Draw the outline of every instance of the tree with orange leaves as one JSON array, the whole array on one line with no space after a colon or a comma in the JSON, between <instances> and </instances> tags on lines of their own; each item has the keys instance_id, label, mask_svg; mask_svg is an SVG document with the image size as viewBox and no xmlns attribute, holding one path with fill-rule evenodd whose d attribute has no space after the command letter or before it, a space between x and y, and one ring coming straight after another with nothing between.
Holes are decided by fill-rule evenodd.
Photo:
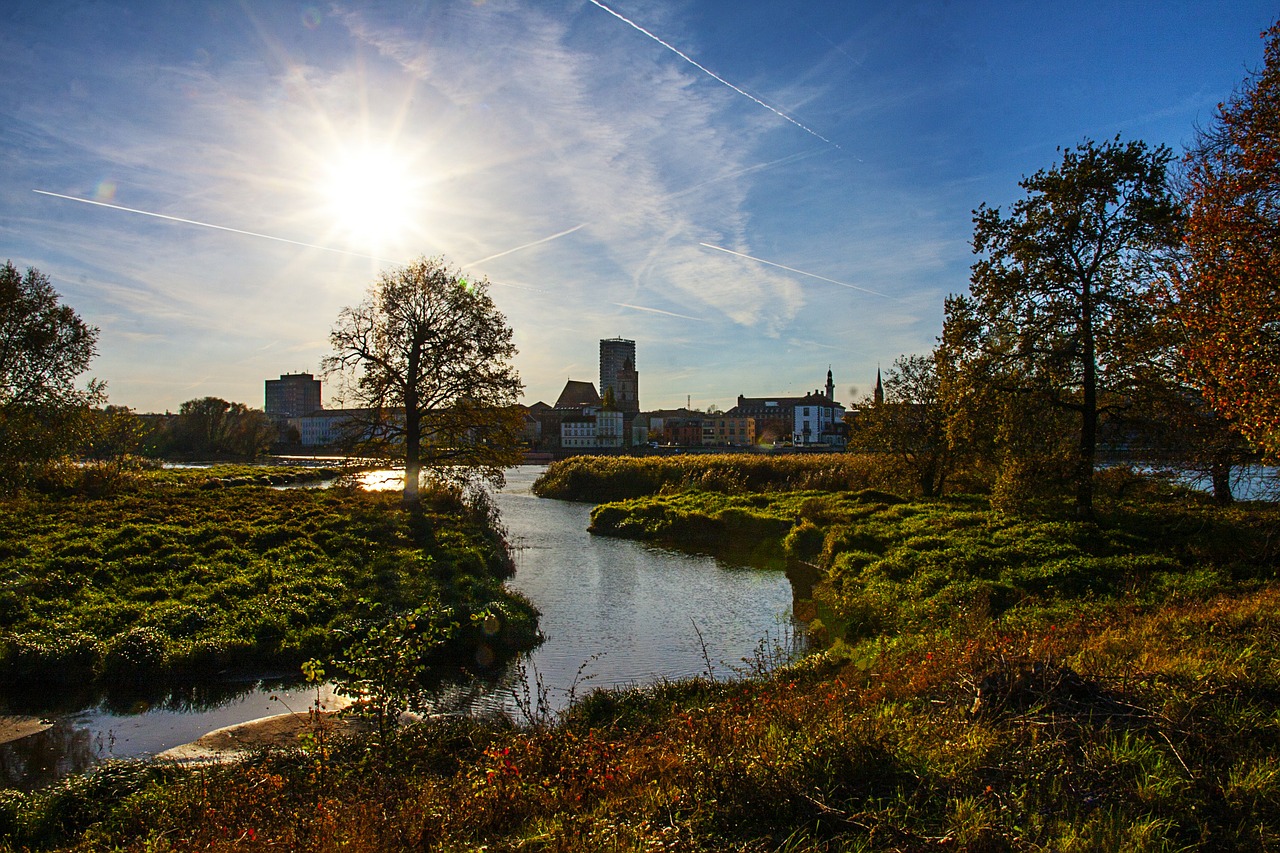
<instances>
[{"instance_id":1,"label":"tree with orange leaves","mask_svg":"<svg viewBox=\"0 0 1280 853\"><path fill-rule=\"evenodd\" d=\"M1250 75L1243 88L1219 108L1213 126L1198 133L1194 147L1186 154L1183 200L1187 214L1185 238L1188 259L1174 279L1176 310L1187 334L1184 346L1190 378L1203 389L1207 400L1271 460L1280 459L1280 26L1279 22L1262 35L1267 40L1264 69Z\"/></svg>"}]
</instances>

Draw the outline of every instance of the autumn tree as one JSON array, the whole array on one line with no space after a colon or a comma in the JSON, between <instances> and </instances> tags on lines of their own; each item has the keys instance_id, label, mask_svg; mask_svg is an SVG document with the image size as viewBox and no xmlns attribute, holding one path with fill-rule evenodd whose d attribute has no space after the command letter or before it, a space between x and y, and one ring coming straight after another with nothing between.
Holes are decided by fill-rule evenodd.
<instances>
[{"instance_id":1,"label":"autumn tree","mask_svg":"<svg viewBox=\"0 0 1280 853\"><path fill-rule=\"evenodd\" d=\"M515 403L524 386L511 362L516 352L510 328L488 294L488 280L472 281L439 258L423 258L380 275L360 304L342 310L329 336L334 352L324 360L326 374L340 376L343 397L364 412L351 418L366 449L405 460L404 502L411 507L419 502L419 481L424 469L444 479L480 478L501 484L505 468L520 461L519 437L524 418Z\"/></svg>"},{"instance_id":2,"label":"autumn tree","mask_svg":"<svg viewBox=\"0 0 1280 853\"><path fill-rule=\"evenodd\" d=\"M1200 132L1185 159L1183 201L1187 212L1186 235L1187 265L1175 281L1176 304L1187 331L1185 348L1190 378L1202 388L1208 400L1271 460L1280 459L1280 23L1266 32L1265 64L1261 70L1249 76L1241 90L1219 107L1213 124Z\"/></svg>"},{"instance_id":3,"label":"autumn tree","mask_svg":"<svg viewBox=\"0 0 1280 853\"><path fill-rule=\"evenodd\" d=\"M79 388L75 383L96 354L98 329L85 323L71 307L64 304L47 276L33 267L22 273L8 260L0 270L0 457L4 470L0 475L10 480L30 464L50 460L76 445L87 408L104 399L104 385L94 380Z\"/></svg>"},{"instance_id":4,"label":"autumn tree","mask_svg":"<svg viewBox=\"0 0 1280 853\"><path fill-rule=\"evenodd\" d=\"M1115 443L1123 443L1147 462L1196 476L1208 484L1217 503L1226 505L1233 502L1233 472L1257 459L1235 425L1212 408L1198 384L1190 380L1192 373L1186 358L1188 334L1170 284L1188 261L1185 250L1169 254L1169 272L1152 293L1152 313L1141 328L1135 328L1120 341L1116 361L1125 366L1130 404L1110 426Z\"/></svg>"},{"instance_id":5,"label":"autumn tree","mask_svg":"<svg viewBox=\"0 0 1280 853\"><path fill-rule=\"evenodd\" d=\"M906 355L896 359L883 385L885 394L882 402L866 401L857 413L852 441L864 448L891 454L909 474L923 497L933 497L941 494L953 469L955 458L948 435L948 414L941 394L936 352L925 355Z\"/></svg>"},{"instance_id":6,"label":"autumn tree","mask_svg":"<svg viewBox=\"0 0 1280 853\"><path fill-rule=\"evenodd\" d=\"M1150 148L1140 141L1123 143L1118 139L1100 145L1088 140L1062 154L1061 163L1019 182L1027 195L1013 204L1007 215L984 204L974 214L973 249L982 258L972 266L970 296L953 296L946 301L943 342L950 360L965 381L1026 400L1029 407L1046 406L1072 414L1076 422L1074 459L1070 473L1078 516L1088 517L1092 512L1099 416L1124 403L1128 375L1117 356L1120 341L1151 311L1146 293L1158 276L1154 258L1177 242L1178 208L1170 192L1166 172L1172 154L1167 147Z\"/></svg>"}]
</instances>

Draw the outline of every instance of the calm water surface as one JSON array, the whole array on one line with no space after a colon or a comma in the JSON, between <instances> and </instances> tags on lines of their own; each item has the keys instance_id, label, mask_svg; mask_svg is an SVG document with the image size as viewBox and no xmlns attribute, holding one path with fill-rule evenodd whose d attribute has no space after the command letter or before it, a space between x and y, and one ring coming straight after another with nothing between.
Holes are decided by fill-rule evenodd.
<instances>
[{"instance_id":1,"label":"calm water surface","mask_svg":"<svg viewBox=\"0 0 1280 853\"><path fill-rule=\"evenodd\" d=\"M516 552L517 572L510 585L527 595L541 610L540 626L548 641L530 655L529 664L555 692L567 689L584 663L584 674L593 676L590 686L621 686L707 674L708 660L715 676L724 678L753 654L763 639L770 647L791 637L791 587L783 573L731 566L706 556L694 556L586 533L591 505L535 498L528 489L541 469L524 467L509 472L507 487L496 498Z\"/></svg>"},{"instance_id":2,"label":"calm water surface","mask_svg":"<svg viewBox=\"0 0 1280 853\"><path fill-rule=\"evenodd\" d=\"M714 560L587 534L591 505L536 499L529 490L542 468L524 467L509 470L507 487L495 496L514 549L518 572L509 585L526 595L541 611L540 627L547 641L501 677L458 685L442 692L436 706L443 711L520 713L520 705L535 705L540 694L549 710L561 710L575 691L579 696L592 688L640 685L710 673L720 679L732 677L761 651L772 652L788 647L794 632L791 625L791 587L782 572L735 567ZM69 711L34 709L54 722L49 731L0 746L0 785L35 787L72 772L80 772L107 758L145 757L188 742L213 729L288 711L304 713L315 697L314 689L279 681L232 685L171 699L167 702L126 708L97 706ZM369 484L395 487L395 477L378 476Z\"/></svg>"}]
</instances>

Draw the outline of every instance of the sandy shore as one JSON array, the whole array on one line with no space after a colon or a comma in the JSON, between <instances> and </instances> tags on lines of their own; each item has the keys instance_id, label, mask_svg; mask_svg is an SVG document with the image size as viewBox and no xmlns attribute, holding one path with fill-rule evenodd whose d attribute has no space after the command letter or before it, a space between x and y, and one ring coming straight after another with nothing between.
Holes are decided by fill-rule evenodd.
<instances>
[{"instance_id":1,"label":"sandy shore","mask_svg":"<svg viewBox=\"0 0 1280 853\"><path fill-rule=\"evenodd\" d=\"M0 744L8 743L43 731L51 727L52 723L36 717L22 716L0 716Z\"/></svg>"},{"instance_id":2,"label":"sandy shore","mask_svg":"<svg viewBox=\"0 0 1280 853\"><path fill-rule=\"evenodd\" d=\"M314 720L306 714L288 713L261 718L214 730L193 741L159 753L155 758L186 763L194 763L236 759L258 749L298 747L303 734L315 732L317 728L331 735L352 733L368 726L367 720L348 716L340 716L337 711L320 712L318 720Z\"/></svg>"}]
</instances>

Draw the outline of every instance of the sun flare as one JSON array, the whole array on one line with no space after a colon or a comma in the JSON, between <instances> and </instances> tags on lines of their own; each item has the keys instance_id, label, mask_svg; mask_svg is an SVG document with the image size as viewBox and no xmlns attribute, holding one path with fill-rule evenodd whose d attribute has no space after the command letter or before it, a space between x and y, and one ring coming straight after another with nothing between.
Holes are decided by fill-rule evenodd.
<instances>
[{"instance_id":1,"label":"sun flare","mask_svg":"<svg viewBox=\"0 0 1280 853\"><path fill-rule=\"evenodd\" d=\"M356 240L380 244L392 243L408 234L412 229L419 206L419 187L407 160L389 148L366 147L345 152L333 160L323 186L328 209L337 228Z\"/></svg>"}]
</instances>

